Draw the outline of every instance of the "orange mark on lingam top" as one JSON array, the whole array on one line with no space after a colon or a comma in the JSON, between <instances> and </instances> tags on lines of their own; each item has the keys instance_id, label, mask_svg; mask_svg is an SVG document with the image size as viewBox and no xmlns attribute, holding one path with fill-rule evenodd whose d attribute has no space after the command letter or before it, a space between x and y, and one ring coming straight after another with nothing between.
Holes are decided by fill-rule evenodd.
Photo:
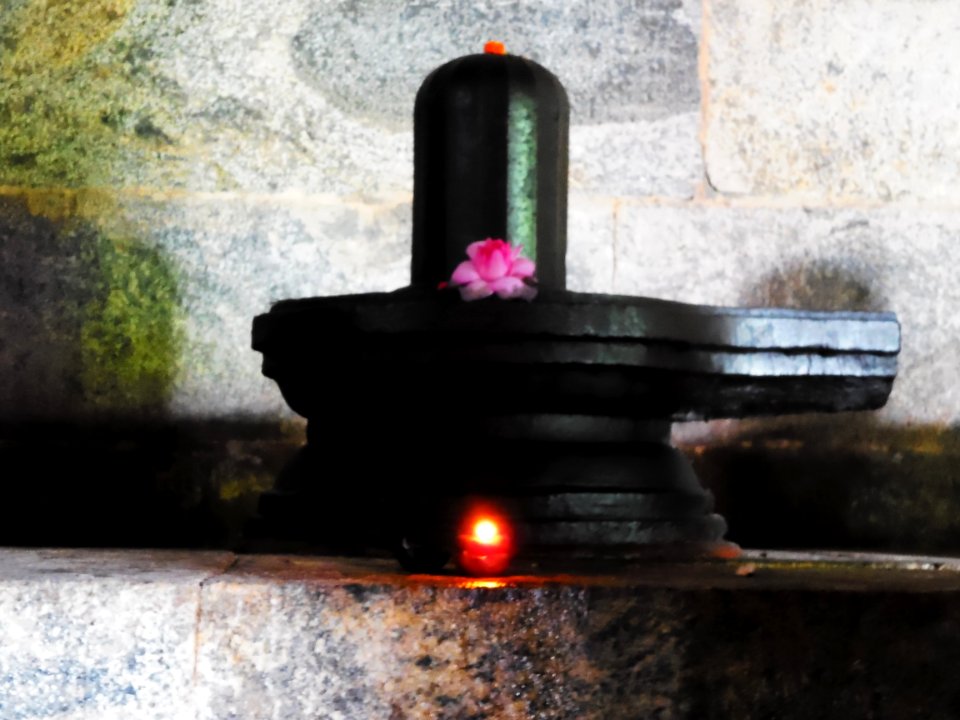
<instances>
[{"instance_id":1,"label":"orange mark on lingam top","mask_svg":"<svg viewBox=\"0 0 960 720\"><path fill-rule=\"evenodd\" d=\"M505 55L506 53L504 43L497 41L489 41L484 46L484 52L488 54L492 54Z\"/></svg>"}]
</instances>

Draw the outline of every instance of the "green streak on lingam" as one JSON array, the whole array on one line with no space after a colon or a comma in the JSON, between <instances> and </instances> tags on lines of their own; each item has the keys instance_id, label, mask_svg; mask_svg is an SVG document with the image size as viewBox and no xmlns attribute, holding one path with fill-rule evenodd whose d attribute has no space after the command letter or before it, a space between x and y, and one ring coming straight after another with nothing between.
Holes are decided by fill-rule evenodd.
<instances>
[{"instance_id":1,"label":"green streak on lingam","mask_svg":"<svg viewBox=\"0 0 960 720\"><path fill-rule=\"evenodd\" d=\"M537 132L535 108L532 98L520 93L513 93L510 98L508 114L507 165L507 240L512 243L522 245L526 257L536 262L537 214L536 200L537 186Z\"/></svg>"}]
</instances>

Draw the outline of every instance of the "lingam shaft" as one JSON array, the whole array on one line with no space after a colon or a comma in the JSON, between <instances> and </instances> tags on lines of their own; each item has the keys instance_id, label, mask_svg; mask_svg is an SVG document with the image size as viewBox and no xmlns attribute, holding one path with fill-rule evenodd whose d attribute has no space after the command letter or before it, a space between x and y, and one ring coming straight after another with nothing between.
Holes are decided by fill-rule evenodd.
<instances>
[{"instance_id":1,"label":"lingam shaft","mask_svg":"<svg viewBox=\"0 0 960 720\"><path fill-rule=\"evenodd\" d=\"M566 94L557 77L531 60L511 55L491 52L458 58L436 69L423 83L415 101L414 188L412 285L429 287L448 280L470 243L495 237L523 247L524 255L536 263L538 284L546 288L565 289L567 165L569 108Z\"/></svg>"}]
</instances>

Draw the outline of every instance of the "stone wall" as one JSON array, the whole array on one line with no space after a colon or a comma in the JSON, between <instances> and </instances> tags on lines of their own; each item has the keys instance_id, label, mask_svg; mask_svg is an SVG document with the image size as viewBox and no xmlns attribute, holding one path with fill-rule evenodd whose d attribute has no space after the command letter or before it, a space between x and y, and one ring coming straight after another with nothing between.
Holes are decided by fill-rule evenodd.
<instances>
[{"instance_id":1,"label":"stone wall","mask_svg":"<svg viewBox=\"0 0 960 720\"><path fill-rule=\"evenodd\" d=\"M320 0L4 0L0 14L0 415L17 484L68 486L73 478L69 451L37 467L37 433L62 449L83 421L103 458L132 443L150 456L116 467L115 485L158 488L175 515L186 508L199 528L229 505L229 516L267 484L303 431L249 349L250 320L279 298L397 288L408 281L412 175L412 101L420 80L435 66L495 38L557 72L572 99L569 285L577 290L641 294L702 303L894 310L903 324L902 370L888 408L872 416L703 424L677 430L732 521L732 538L767 545L839 544L907 549L960 549L958 390L955 262L960 256L959 74L949 42L960 27L960 6L950 0L791 1L685 0L542 2ZM48 492L21 490L26 506Z\"/></svg>"}]
</instances>

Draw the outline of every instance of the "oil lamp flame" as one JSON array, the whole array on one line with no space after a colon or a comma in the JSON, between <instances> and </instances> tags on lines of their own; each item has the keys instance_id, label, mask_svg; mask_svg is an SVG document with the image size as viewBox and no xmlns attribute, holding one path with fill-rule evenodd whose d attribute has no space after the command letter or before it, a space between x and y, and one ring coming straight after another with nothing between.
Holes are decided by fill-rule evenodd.
<instances>
[{"instance_id":1,"label":"oil lamp flame","mask_svg":"<svg viewBox=\"0 0 960 720\"><path fill-rule=\"evenodd\" d=\"M499 545L502 541L502 536L496 522L487 518L478 520L474 525L473 530L473 538L480 544L488 546L494 546Z\"/></svg>"},{"instance_id":2,"label":"oil lamp flame","mask_svg":"<svg viewBox=\"0 0 960 720\"><path fill-rule=\"evenodd\" d=\"M501 574L508 566L514 553L512 534L509 524L500 516L481 509L468 515L463 525L464 531L457 536L460 549L459 565L466 573L477 576L488 576Z\"/></svg>"}]
</instances>

